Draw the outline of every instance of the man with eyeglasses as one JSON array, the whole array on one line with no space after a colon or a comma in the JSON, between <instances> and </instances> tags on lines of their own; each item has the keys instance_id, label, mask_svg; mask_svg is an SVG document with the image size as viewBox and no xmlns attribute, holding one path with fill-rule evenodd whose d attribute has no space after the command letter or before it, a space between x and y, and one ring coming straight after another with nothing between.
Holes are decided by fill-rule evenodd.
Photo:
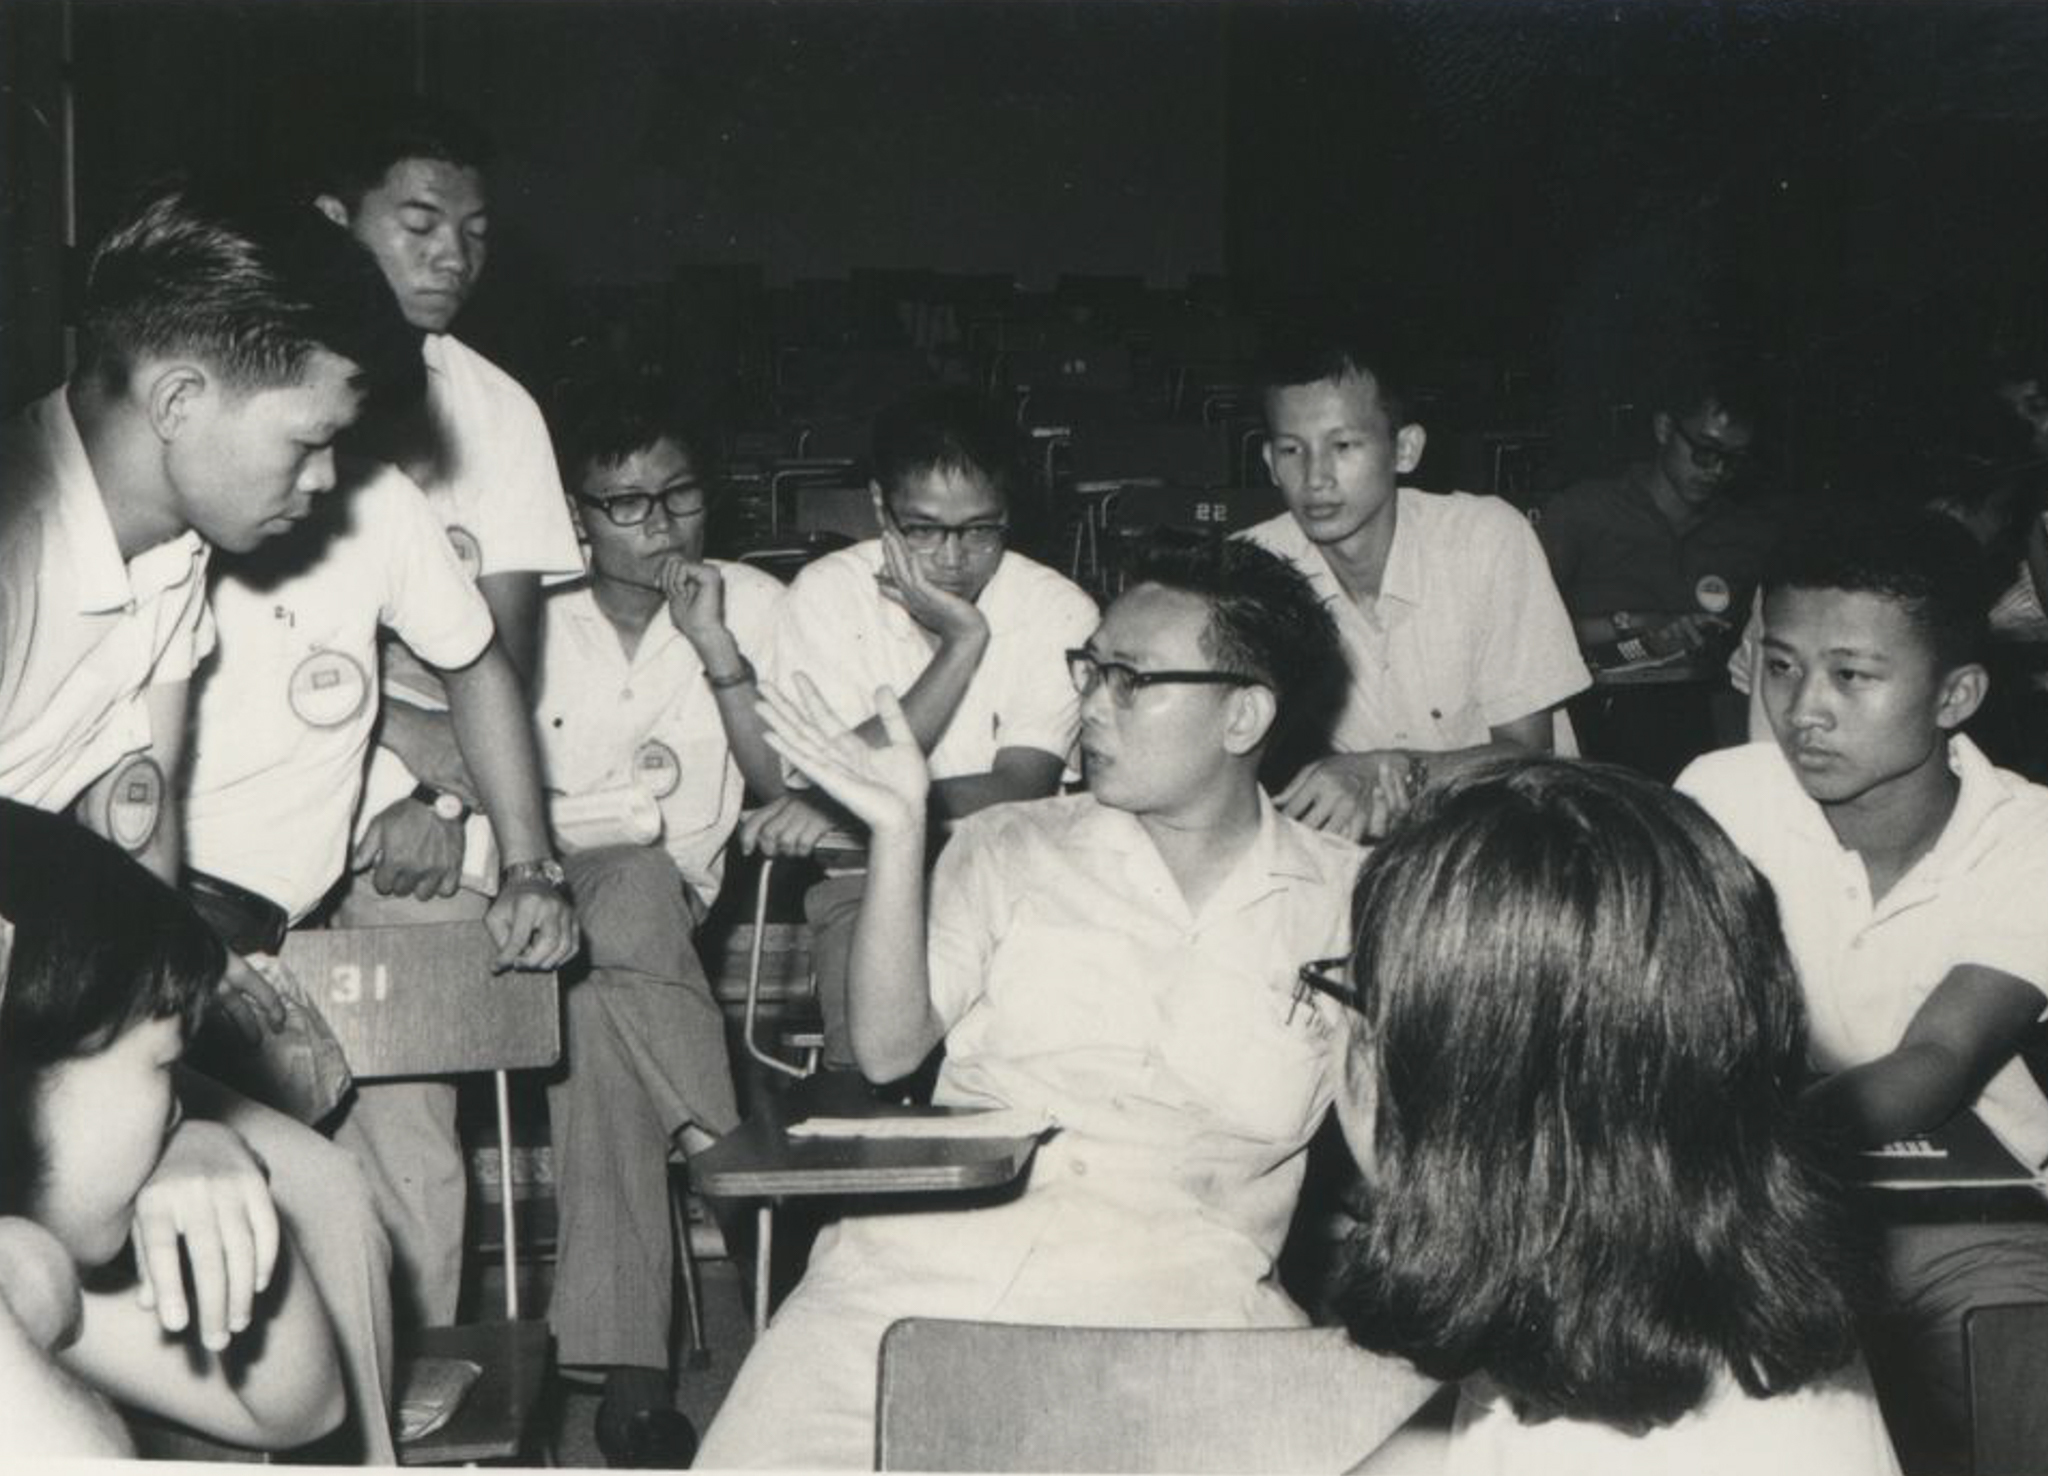
<instances>
[{"instance_id":1,"label":"man with eyeglasses","mask_svg":"<svg viewBox=\"0 0 2048 1476\"><path fill-rule=\"evenodd\" d=\"M1777 529L1757 508L1728 496L1752 460L1757 412L1751 389L1730 370L1708 365L1679 370L1651 423L1656 455L1612 478L1580 483L1558 493L1545 504L1536 529L1582 646L1599 666L1703 652L1723 645L1749 605Z\"/></svg>"},{"instance_id":2,"label":"man with eyeglasses","mask_svg":"<svg viewBox=\"0 0 2048 1476\"><path fill-rule=\"evenodd\" d=\"M949 390L899 404L877 417L871 464L879 536L816 561L797 576L778 621L770 679L786 688L798 672L813 680L835 709L879 736L874 694L883 687L895 693L933 768L932 806L942 826L994 804L1050 796L1066 771L1078 724L1076 696L1065 675L1063 653L1094 629L1094 601L1062 575L1006 548L1012 451L1006 427L970 395ZM851 1062L843 1005L844 955L861 888L858 876L830 878L807 899L829 1062ZM842 810L808 790L794 790L743 824L747 844L769 855L806 855L847 822Z\"/></svg>"},{"instance_id":3,"label":"man with eyeglasses","mask_svg":"<svg viewBox=\"0 0 2048 1476\"><path fill-rule=\"evenodd\" d=\"M1720 663L1732 648L1778 533L1775 521L1756 505L1731 495L1750 463L1758 413L1755 391L1736 369L1707 361L1676 367L1651 423L1656 455L1614 477L1577 484L1560 492L1543 507L1536 529L1588 662L1597 670L1664 664L1710 675L1711 687L1696 683L1606 686L1573 707L1589 752L1633 765L1668 783L1688 761L1715 745L1718 730L1739 733L1735 698L1720 699Z\"/></svg>"},{"instance_id":4,"label":"man with eyeglasses","mask_svg":"<svg viewBox=\"0 0 2048 1476\"><path fill-rule=\"evenodd\" d=\"M876 1347L889 1322L906 1314L1101 1326L1298 1327L1308 1320L1278 1286L1273 1269L1303 1182L1306 1147L1331 1100L1343 1018L1336 1004L1296 995L1300 962L1344 951L1359 847L1286 818L1258 786L1260 759L1342 665L1334 621L1303 576L1271 552L1236 542L1161 555L1142 568L1066 665L1079 707L1087 792L989 809L960 823L925 888L931 767L902 704L882 701L879 746L850 730L809 682L767 696L774 743L787 759L869 828L871 867L852 952L853 1043L860 1068L874 1082L905 1076L945 1043L933 1100L1060 1125L1039 1147L1023 1192L1001 1203L849 1217L820 1236L803 1279L749 1355L703 1444L701 1465L852 1469L872 1460Z\"/></svg>"},{"instance_id":5,"label":"man with eyeglasses","mask_svg":"<svg viewBox=\"0 0 2048 1476\"><path fill-rule=\"evenodd\" d=\"M550 1317L560 1364L604 1377L594 1433L609 1465L682 1467L695 1451L695 1432L673 1406L669 1346L673 1268L666 1164L673 1141L692 1154L739 1124L723 1019L692 938L718 894L726 843L738 821L744 791L764 800L782 793L780 764L763 739L754 668L765 661L783 586L765 572L703 557L715 470L671 395L659 387L596 383L572 387L557 427L564 473L589 550L589 581L553 590L543 605L543 664L535 708L547 784L555 794L566 869L587 943L586 961L565 976L564 1069L548 1088L559 1221Z\"/></svg>"}]
</instances>

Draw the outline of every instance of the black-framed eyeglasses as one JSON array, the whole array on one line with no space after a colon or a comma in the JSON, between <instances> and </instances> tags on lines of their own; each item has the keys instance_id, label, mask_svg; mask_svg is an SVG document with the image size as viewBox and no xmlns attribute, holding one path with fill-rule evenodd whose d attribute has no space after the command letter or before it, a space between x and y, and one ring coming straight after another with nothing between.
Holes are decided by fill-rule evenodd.
<instances>
[{"instance_id":1,"label":"black-framed eyeglasses","mask_svg":"<svg viewBox=\"0 0 2048 1476\"><path fill-rule=\"evenodd\" d=\"M578 493L575 499L598 510L616 527L633 527L644 523L652 513L657 496L667 516L673 521L681 522L703 516L707 510L702 486L694 484L666 489L658 494L643 492L627 492L608 498L593 497Z\"/></svg>"},{"instance_id":2,"label":"black-framed eyeglasses","mask_svg":"<svg viewBox=\"0 0 2048 1476\"><path fill-rule=\"evenodd\" d=\"M905 543L915 553L936 553L950 537L957 539L965 552L972 554L985 554L997 551L1004 545L1009 526L1004 520L989 520L957 525L921 522L904 522L897 520L896 526Z\"/></svg>"},{"instance_id":3,"label":"black-framed eyeglasses","mask_svg":"<svg viewBox=\"0 0 2048 1476\"><path fill-rule=\"evenodd\" d=\"M1182 670L1142 671L1125 663L1101 660L1085 649L1076 648L1065 652L1070 678L1076 691L1084 698L1092 694L1099 685L1106 687L1113 702L1120 706L1130 706L1138 691L1147 687L1167 684L1245 686L1263 685L1258 678L1230 672Z\"/></svg>"},{"instance_id":4,"label":"black-framed eyeglasses","mask_svg":"<svg viewBox=\"0 0 2048 1476\"><path fill-rule=\"evenodd\" d=\"M1701 440L1685 430L1684 426L1674 419L1671 423L1671 428L1684 444L1695 467L1706 473L1727 472L1732 474L1740 471L1749 464L1752 454L1747 448L1732 448Z\"/></svg>"},{"instance_id":5,"label":"black-framed eyeglasses","mask_svg":"<svg viewBox=\"0 0 2048 1476\"><path fill-rule=\"evenodd\" d=\"M1291 1022L1297 1010L1308 1003L1311 993L1327 996L1350 1011L1362 1013L1361 1003L1348 973L1350 960L1347 955L1310 961L1299 969L1287 1019Z\"/></svg>"}]
</instances>

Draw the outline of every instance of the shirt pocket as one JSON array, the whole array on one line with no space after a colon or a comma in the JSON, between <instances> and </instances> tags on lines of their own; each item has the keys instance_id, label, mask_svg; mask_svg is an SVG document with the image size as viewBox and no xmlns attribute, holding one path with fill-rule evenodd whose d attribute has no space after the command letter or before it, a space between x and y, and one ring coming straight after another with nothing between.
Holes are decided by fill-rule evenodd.
<instances>
[{"instance_id":1,"label":"shirt pocket","mask_svg":"<svg viewBox=\"0 0 2048 1476\"><path fill-rule=\"evenodd\" d=\"M1333 1030L1312 1001L1294 1002L1292 984L1244 970L1224 971L1190 961L1168 993L1158 1051L1161 1066L1192 1106L1234 1132L1262 1141L1286 1142L1305 1137L1328 1100Z\"/></svg>"}]
</instances>

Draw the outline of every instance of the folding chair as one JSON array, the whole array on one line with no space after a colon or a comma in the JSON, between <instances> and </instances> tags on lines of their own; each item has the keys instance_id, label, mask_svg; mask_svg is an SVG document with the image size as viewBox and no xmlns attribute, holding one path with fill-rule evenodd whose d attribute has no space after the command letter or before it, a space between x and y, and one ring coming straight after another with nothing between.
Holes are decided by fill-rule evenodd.
<instances>
[{"instance_id":1,"label":"folding chair","mask_svg":"<svg viewBox=\"0 0 2048 1476\"><path fill-rule=\"evenodd\" d=\"M790 522L791 529L799 535L836 534L857 542L879 536L871 491L864 483L827 484L806 482L795 487Z\"/></svg>"},{"instance_id":2,"label":"folding chair","mask_svg":"<svg viewBox=\"0 0 2048 1476\"><path fill-rule=\"evenodd\" d=\"M1974 1476L2034 1476L2048 1470L2048 1401L2043 1400L2044 1370L2048 1370L2048 1303L1975 1307L1965 1314L1963 1328Z\"/></svg>"},{"instance_id":3,"label":"folding chair","mask_svg":"<svg viewBox=\"0 0 2048 1476\"><path fill-rule=\"evenodd\" d=\"M1351 1344L1341 1329L1139 1329L1042 1326L911 1318L892 1324L880 1345L876 1464L879 1470L1023 1471L1342 1472L1376 1449L1426 1403L1439 1386L1401 1361L1368 1354Z\"/></svg>"},{"instance_id":4,"label":"folding chair","mask_svg":"<svg viewBox=\"0 0 2048 1476\"><path fill-rule=\"evenodd\" d=\"M359 1080L492 1072L502 1180L504 1320L427 1329L418 1338L416 1357L467 1360L483 1370L452 1419L438 1431L398 1447L405 1465L455 1464L518 1457L525 1451L532 1418L552 1363L552 1341L545 1321L522 1320L517 1279L517 1230L510 1182L512 1155L507 1071L549 1067L561 1056L559 983L553 974L491 972L497 948L481 922L396 927L293 931L280 958L318 1002ZM410 1367L400 1364L395 1392L402 1399Z\"/></svg>"}]
</instances>

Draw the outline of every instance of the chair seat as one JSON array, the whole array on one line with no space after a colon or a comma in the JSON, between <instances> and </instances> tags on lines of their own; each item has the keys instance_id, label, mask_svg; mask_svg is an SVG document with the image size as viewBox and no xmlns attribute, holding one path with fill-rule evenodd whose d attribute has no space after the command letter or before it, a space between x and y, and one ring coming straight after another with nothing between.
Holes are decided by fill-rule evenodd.
<instances>
[{"instance_id":1,"label":"chair seat","mask_svg":"<svg viewBox=\"0 0 2048 1476\"><path fill-rule=\"evenodd\" d=\"M545 1322L502 1321L433 1328L421 1332L412 1351L418 1356L467 1360L478 1365L483 1372L452 1418L437 1431L398 1449L401 1465L440 1465L517 1458L526 1450L529 1429L552 1363L552 1337ZM406 1368L400 1365L398 1390L403 1391Z\"/></svg>"}]
</instances>

